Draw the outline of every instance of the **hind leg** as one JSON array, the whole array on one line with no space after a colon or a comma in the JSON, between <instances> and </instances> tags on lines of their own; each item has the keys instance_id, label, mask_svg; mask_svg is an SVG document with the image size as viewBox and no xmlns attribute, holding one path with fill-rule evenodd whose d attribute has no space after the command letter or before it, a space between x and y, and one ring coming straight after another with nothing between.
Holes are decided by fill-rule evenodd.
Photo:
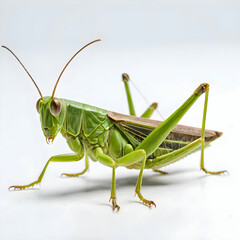
<instances>
[{"instance_id":1,"label":"hind leg","mask_svg":"<svg viewBox=\"0 0 240 240\"><path fill-rule=\"evenodd\" d=\"M122 74L122 79L124 83L126 92L127 98L129 109L130 115L135 116L135 111L131 94L128 82L130 81L129 75L125 73ZM146 118L150 118L152 114L157 107L157 103L152 103L149 107L141 116L141 117Z\"/></svg>"},{"instance_id":2,"label":"hind leg","mask_svg":"<svg viewBox=\"0 0 240 240\"><path fill-rule=\"evenodd\" d=\"M94 153L96 157L97 160L103 164L113 168L112 182L111 195L110 200L112 200L113 210L115 209L119 210L120 207L118 206L116 202L115 181L115 168L118 166L128 166L135 163L140 162L141 162L141 167L139 175L136 186L135 191L138 196L143 203L149 206L153 205L156 206L154 202L148 200L143 197L140 191L141 189L143 171L145 166L146 159L146 155L145 151L141 149L133 151L116 160L116 162L110 157L102 152L101 148L96 148Z\"/></svg>"}]
</instances>

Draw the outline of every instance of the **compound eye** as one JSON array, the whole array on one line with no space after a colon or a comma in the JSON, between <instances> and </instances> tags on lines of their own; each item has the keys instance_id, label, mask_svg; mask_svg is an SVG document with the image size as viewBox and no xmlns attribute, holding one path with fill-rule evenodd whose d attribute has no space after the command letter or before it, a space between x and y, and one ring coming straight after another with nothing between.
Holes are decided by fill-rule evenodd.
<instances>
[{"instance_id":1,"label":"compound eye","mask_svg":"<svg viewBox=\"0 0 240 240\"><path fill-rule=\"evenodd\" d=\"M41 98L37 101L36 106L37 112L40 113L39 110L39 106Z\"/></svg>"},{"instance_id":2,"label":"compound eye","mask_svg":"<svg viewBox=\"0 0 240 240\"><path fill-rule=\"evenodd\" d=\"M51 103L50 106L50 111L52 115L56 117L57 116L60 114L61 110L61 103L58 99L54 98Z\"/></svg>"}]
</instances>

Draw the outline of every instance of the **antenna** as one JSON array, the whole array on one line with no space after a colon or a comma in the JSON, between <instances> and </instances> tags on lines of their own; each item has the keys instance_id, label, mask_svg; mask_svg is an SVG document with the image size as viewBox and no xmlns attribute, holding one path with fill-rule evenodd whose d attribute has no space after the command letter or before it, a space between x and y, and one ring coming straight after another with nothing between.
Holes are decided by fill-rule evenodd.
<instances>
[{"instance_id":1,"label":"antenna","mask_svg":"<svg viewBox=\"0 0 240 240\"><path fill-rule=\"evenodd\" d=\"M58 78L53 90L52 97L53 98L55 94L56 88L63 73L69 64L75 57L75 56L85 48L90 45L96 42L101 41L101 39L96 39L98 40L95 40L87 44L74 54L73 56L68 62L63 69Z\"/></svg>"},{"instance_id":2,"label":"antenna","mask_svg":"<svg viewBox=\"0 0 240 240\"><path fill-rule=\"evenodd\" d=\"M22 63L19 59L8 47L4 46L1 46L6 49L11 53L12 53L13 57L14 56L24 69L28 75L31 79L38 91L41 97L42 98L43 98L42 94L39 88L34 80L30 74Z\"/></svg>"}]
</instances>

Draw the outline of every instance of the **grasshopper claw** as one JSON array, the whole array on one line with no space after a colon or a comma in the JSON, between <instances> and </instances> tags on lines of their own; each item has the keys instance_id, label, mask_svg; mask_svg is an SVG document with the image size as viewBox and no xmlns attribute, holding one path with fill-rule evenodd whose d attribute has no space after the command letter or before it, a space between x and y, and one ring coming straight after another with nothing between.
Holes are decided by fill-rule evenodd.
<instances>
[{"instance_id":1,"label":"grasshopper claw","mask_svg":"<svg viewBox=\"0 0 240 240\"><path fill-rule=\"evenodd\" d=\"M23 186L11 186L7 189L10 190L14 190L12 191L19 190L23 190L27 187Z\"/></svg>"},{"instance_id":2,"label":"grasshopper claw","mask_svg":"<svg viewBox=\"0 0 240 240\"><path fill-rule=\"evenodd\" d=\"M73 174L63 173L62 172L61 177L77 177L82 175L86 172L85 171L84 172Z\"/></svg>"},{"instance_id":3,"label":"grasshopper claw","mask_svg":"<svg viewBox=\"0 0 240 240\"><path fill-rule=\"evenodd\" d=\"M230 173L226 170L214 172L208 171L204 168L201 168L201 170L208 174L215 175L217 175L226 174L224 173L228 174Z\"/></svg>"},{"instance_id":4,"label":"grasshopper claw","mask_svg":"<svg viewBox=\"0 0 240 240\"><path fill-rule=\"evenodd\" d=\"M77 177L82 175L87 172L88 168L89 168L88 165L88 159L86 156L86 165L85 169L81 172L79 173L72 173L74 174L68 173L63 173L62 172L61 177Z\"/></svg>"},{"instance_id":5,"label":"grasshopper claw","mask_svg":"<svg viewBox=\"0 0 240 240\"><path fill-rule=\"evenodd\" d=\"M148 206L150 208L153 206L151 205L155 206L156 209L156 204L152 201L150 201L145 199L143 200L142 200L144 204Z\"/></svg>"},{"instance_id":6,"label":"grasshopper claw","mask_svg":"<svg viewBox=\"0 0 240 240\"><path fill-rule=\"evenodd\" d=\"M169 173L161 170L155 169L152 171L159 173L163 175L167 175Z\"/></svg>"},{"instance_id":7,"label":"grasshopper claw","mask_svg":"<svg viewBox=\"0 0 240 240\"><path fill-rule=\"evenodd\" d=\"M61 177L78 177L74 174L63 173L62 172Z\"/></svg>"},{"instance_id":8,"label":"grasshopper claw","mask_svg":"<svg viewBox=\"0 0 240 240\"><path fill-rule=\"evenodd\" d=\"M113 210L114 212L116 208L117 209L117 213L120 209L120 206L116 204L117 205L113 206Z\"/></svg>"},{"instance_id":9,"label":"grasshopper claw","mask_svg":"<svg viewBox=\"0 0 240 240\"><path fill-rule=\"evenodd\" d=\"M28 188L35 186L33 185L39 184L40 186L40 182L37 181L32 183L31 184L19 186L14 186L16 185L12 186L11 186L7 189L10 190L11 192L11 190L15 191L16 190L21 190L30 189Z\"/></svg>"},{"instance_id":10,"label":"grasshopper claw","mask_svg":"<svg viewBox=\"0 0 240 240\"><path fill-rule=\"evenodd\" d=\"M117 209L117 213L120 209L120 207L121 206L117 205L116 200L116 198L112 198L111 197L109 201L112 199L112 207L114 212L116 208Z\"/></svg>"},{"instance_id":11,"label":"grasshopper claw","mask_svg":"<svg viewBox=\"0 0 240 240\"><path fill-rule=\"evenodd\" d=\"M139 198L143 203L144 204L150 208L153 206L151 205L155 206L156 209L156 204L152 201L150 201L144 198L140 192L138 191L134 192L137 194Z\"/></svg>"},{"instance_id":12,"label":"grasshopper claw","mask_svg":"<svg viewBox=\"0 0 240 240\"><path fill-rule=\"evenodd\" d=\"M228 174L229 176L229 172L227 170L223 170L223 171L216 172L216 174L222 175L223 174Z\"/></svg>"}]
</instances>

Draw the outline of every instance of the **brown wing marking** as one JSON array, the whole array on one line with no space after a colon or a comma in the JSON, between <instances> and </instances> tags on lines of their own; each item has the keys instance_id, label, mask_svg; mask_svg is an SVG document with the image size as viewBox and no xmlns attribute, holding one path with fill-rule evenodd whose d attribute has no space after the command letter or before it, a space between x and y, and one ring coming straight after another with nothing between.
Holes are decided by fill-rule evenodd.
<instances>
[{"instance_id":1,"label":"brown wing marking","mask_svg":"<svg viewBox=\"0 0 240 240\"><path fill-rule=\"evenodd\" d=\"M109 111L108 113L108 117L119 125L125 129L129 128L131 131L135 131L142 138L144 138L158 126L163 122L161 121L160 121L149 119L134 116L126 115L114 112ZM201 128L192 127L183 125L176 125L174 129L171 132L166 139L169 140L174 141L191 142L201 137ZM214 140L222 135L222 132L210 130L205 130L205 142L209 142Z\"/></svg>"}]
</instances>

